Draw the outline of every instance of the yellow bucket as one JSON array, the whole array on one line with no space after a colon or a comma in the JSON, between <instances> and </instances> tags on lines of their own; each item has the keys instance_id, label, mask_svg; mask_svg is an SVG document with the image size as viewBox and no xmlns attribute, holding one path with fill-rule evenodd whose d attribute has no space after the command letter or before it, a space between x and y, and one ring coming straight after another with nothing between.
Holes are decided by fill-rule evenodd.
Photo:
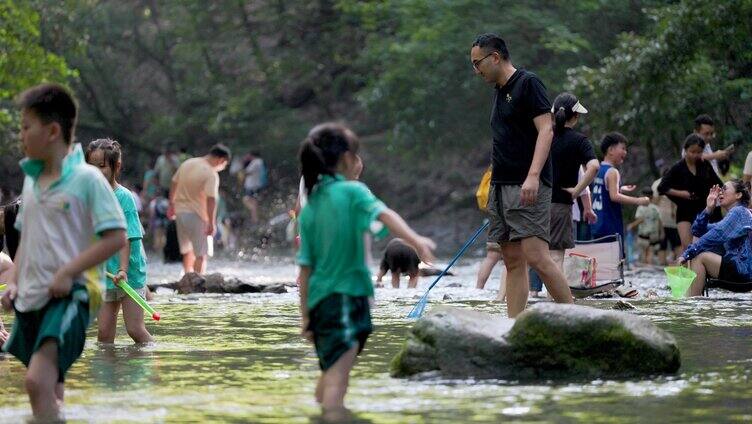
<instances>
[{"instance_id":1,"label":"yellow bucket","mask_svg":"<svg viewBox=\"0 0 752 424\"><path fill-rule=\"evenodd\" d=\"M685 297L689 288L696 277L696 273L688 268L677 266L669 266L664 269L667 276L669 286L673 297L678 299Z\"/></svg>"}]
</instances>

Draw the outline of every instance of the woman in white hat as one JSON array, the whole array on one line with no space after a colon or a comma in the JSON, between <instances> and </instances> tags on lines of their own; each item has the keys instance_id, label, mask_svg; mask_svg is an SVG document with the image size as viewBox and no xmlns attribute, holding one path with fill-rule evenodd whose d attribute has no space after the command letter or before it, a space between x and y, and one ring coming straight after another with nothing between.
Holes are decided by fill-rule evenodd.
<instances>
[{"instance_id":1,"label":"woman in white hat","mask_svg":"<svg viewBox=\"0 0 752 424\"><path fill-rule=\"evenodd\" d=\"M574 248L572 205L579 195L587 196L587 201L583 202L584 207L582 220L591 223L595 222L596 216L590 205L589 193L586 189L594 179L599 168L599 163L592 144L585 135L573 129L578 123L580 115L588 112L574 95L569 93L561 93L554 101L552 110L555 122L551 153L553 172L553 184L550 229L550 240L549 247L554 260L561 267L565 249ZM583 176L579 176L581 167L585 168Z\"/></svg>"}]
</instances>

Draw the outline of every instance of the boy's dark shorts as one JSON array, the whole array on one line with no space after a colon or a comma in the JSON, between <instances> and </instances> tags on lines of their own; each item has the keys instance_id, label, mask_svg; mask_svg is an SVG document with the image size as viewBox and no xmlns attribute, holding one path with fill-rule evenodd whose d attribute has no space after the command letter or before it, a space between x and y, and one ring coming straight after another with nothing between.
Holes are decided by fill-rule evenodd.
<instances>
[{"instance_id":1,"label":"boy's dark shorts","mask_svg":"<svg viewBox=\"0 0 752 424\"><path fill-rule=\"evenodd\" d=\"M359 354L362 350L369 335L373 330L370 313L369 299L365 296L355 297L343 294L335 293L325 298L310 311L310 321L308 329L313 332L315 346L321 370L326 371L345 353L357 344Z\"/></svg>"},{"instance_id":2,"label":"boy's dark shorts","mask_svg":"<svg viewBox=\"0 0 752 424\"><path fill-rule=\"evenodd\" d=\"M552 189L540 183L536 202L532 205L522 207L520 197L521 185L502 185L492 184L490 188L488 208L490 222L488 240L488 250L499 250L502 243L518 241L525 238L537 237L549 243L550 239L549 233L551 216L550 215Z\"/></svg>"},{"instance_id":3,"label":"boy's dark shorts","mask_svg":"<svg viewBox=\"0 0 752 424\"><path fill-rule=\"evenodd\" d=\"M58 352L58 382L62 383L66 372L82 353L85 344L86 330L89 324L89 302L88 293L83 285L74 284L69 295L64 298L52 298L41 310L25 312L15 311L15 319L10 337L3 346L3 350L14 355L28 368L32 356L47 339L53 339L57 342Z\"/></svg>"}]
</instances>

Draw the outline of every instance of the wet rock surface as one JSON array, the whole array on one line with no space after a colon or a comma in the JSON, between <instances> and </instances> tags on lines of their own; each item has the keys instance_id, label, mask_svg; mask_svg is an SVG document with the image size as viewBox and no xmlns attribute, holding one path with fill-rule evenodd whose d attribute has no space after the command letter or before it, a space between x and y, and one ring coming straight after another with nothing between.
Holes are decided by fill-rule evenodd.
<instances>
[{"instance_id":1,"label":"wet rock surface","mask_svg":"<svg viewBox=\"0 0 752 424\"><path fill-rule=\"evenodd\" d=\"M176 291L180 294L211 293L227 293L231 294L248 293L287 293L287 287L295 287L295 283L279 282L244 282L239 279L230 277L226 277L219 273L200 275L196 273L186 273L179 281L165 284L150 284L149 287L152 291L158 288L168 288Z\"/></svg>"},{"instance_id":2,"label":"wet rock surface","mask_svg":"<svg viewBox=\"0 0 752 424\"><path fill-rule=\"evenodd\" d=\"M636 377L677 372L680 366L680 355L674 336L660 329L647 319L624 312L603 310L582 306L546 303L533 306L514 320L471 310L437 306L432 312L415 323L402 350L394 358L391 365L391 376L402 377L433 371L449 377L501 378L517 380L619 378Z\"/></svg>"}]
</instances>

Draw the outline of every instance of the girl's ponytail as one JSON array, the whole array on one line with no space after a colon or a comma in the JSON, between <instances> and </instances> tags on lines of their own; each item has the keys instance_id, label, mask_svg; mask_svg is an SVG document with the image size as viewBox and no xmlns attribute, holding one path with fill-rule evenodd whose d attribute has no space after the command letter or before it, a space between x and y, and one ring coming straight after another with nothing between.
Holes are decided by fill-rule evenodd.
<instances>
[{"instance_id":1,"label":"girl's ponytail","mask_svg":"<svg viewBox=\"0 0 752 424\"><path fill-rule=\"evenodd\" d=\"M326 168L321 150L308 138L302 143L299 156L301 165L301 172L305 185L306 193L310 195L321 174L326 173Z\"/></svg>"},{"instance_id":2,"label":"girl's ponytail","mask_svg":"<svg viewBox=\"0 0 752 424\"><path fill-rule=\"evenodd\" d=\"M574 109L582 109L586 113L587 111L580 106L576 107L579 102L576 96L567 92L559 94L554 101L552 111L554 114L554 134L558 135L562 133L565 127L566 122L578 114L578 110Z\"/></svg>"},{"instance_id":3,"label":"girl's ponytail","mask_svg":"<svg viewBox=\"0 0 752 424\"><path fill-rule=\"evenodd\" d=\"M311 130L301 146L299 157L301 165L301 171L304 181L306 192L310 195L322 174L331 175L335 173L341 157L349 151L356 155L359 145L357 137L352 130L341 124L333 123L324 123L316 126Z\"/></svg>"},{"instance_id":4,"label":"girl's ponytail","mask_svg":"<svg viewBox=\"0 0 752 424\"><path fill-rule=\"evenodd\" d=\"M567 119L568 121L565 107L561 106L555 110L554 117L555 121L554 134L560 134L564 130Z\"/></svg>"}]
</instances>

